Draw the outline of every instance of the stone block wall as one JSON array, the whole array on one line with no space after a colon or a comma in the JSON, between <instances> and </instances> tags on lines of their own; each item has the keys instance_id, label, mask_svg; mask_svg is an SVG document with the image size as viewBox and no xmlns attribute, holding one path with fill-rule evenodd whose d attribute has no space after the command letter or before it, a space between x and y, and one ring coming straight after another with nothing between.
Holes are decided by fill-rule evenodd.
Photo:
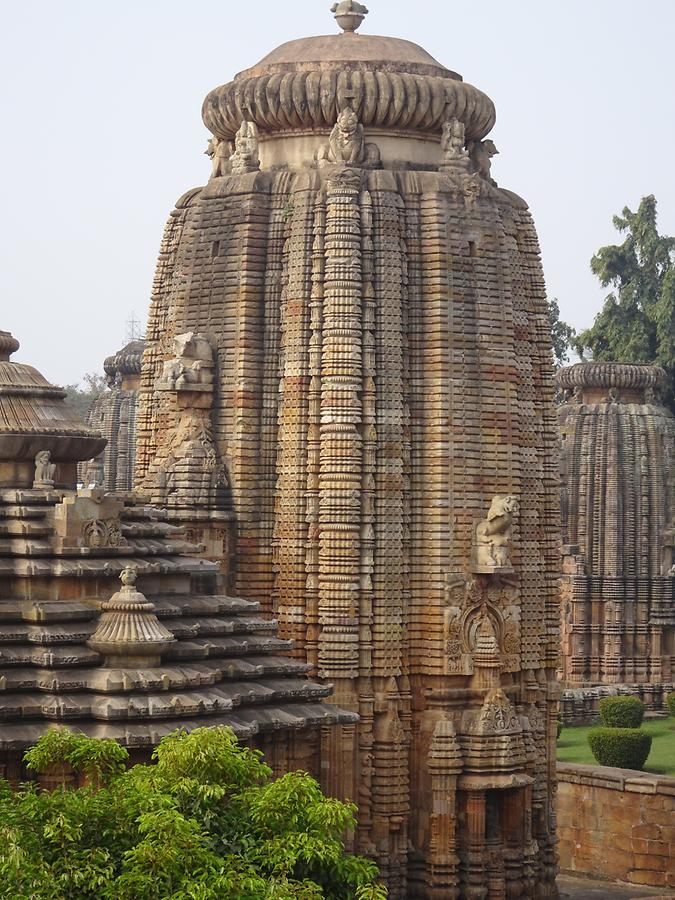
<instances>
[{"instance_id":1,"label":"stone block wall","mask_svg":"<svg viewBox=\"0 0 675 900\"><path fill-rule=\"evenodd\" d=\"M633 884L675 888L675 778L616 768L558 763L558 827L560 867L563 871L628 882Z\"/></svg>"}]
</instances>

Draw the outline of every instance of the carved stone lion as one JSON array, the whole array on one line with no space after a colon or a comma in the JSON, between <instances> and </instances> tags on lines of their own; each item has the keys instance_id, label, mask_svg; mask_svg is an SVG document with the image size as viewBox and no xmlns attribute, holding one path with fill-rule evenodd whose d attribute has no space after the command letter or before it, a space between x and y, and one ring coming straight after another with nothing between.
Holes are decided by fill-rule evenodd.
<instances>
[{"instance_id":1,"label":"carved stone lion","mask_svg":"<svg viewBox=\"0 0 675 900\"><path fill-rule=\"evenodd\" d=\"M363 126L359 122L358 117L355 111L348 107L340 112L327 144L322 145L317 152L317 163L322 164L340 164L350 166L360 166L375 167L381 164L380 154L379 150L375 144L365 142Z\"/></svg>"},{"instance_id":2,"label":"carved stone lion","mask_svg":"<svg viewBox=\"0 0 675 900\"><path fill-rule=\"evenodd\" d=\"M476 525L474 551L474 571L491 572L499 569L510 570L509 547L511 541L513 517L518 505L515 497L508 495L496 495L493 499L487 517Z\"/></svg>"}]
</instances>

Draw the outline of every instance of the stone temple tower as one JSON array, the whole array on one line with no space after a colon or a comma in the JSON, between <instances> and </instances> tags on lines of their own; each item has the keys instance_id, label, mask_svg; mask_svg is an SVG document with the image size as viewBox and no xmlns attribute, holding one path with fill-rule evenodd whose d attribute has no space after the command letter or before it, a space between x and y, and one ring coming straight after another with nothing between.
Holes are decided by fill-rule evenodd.
<instances>
[{"instance_id":1,"label":"stone temple tower","mask_svg":"<svg viewBox=\"0 0 675 900\"><path fill-rule=\"evenodd\" d=\"M489 98L410 41L354 33L367 11L357 2L341 2L333 8L344 33L290 41L207 96L203 108L213 172L207 185L184 193L169 218L156 271L139 394L136 484L209 543L208 509L230 516L230 578L236 591L274 612L297 657L335 686L335 701L361 718L325 733L322 747L324 788L359 803L358 849L377 857L393 898L555 897L554 757L559 621L558 459L549 328L538 241L526 203L492 178L494 106Z\"/></svg>"},{"instance_id":2,"label":"stone temple tower","mask_svg":"<svg viewBox=\"0 0 675 900\"><path fill-rule=\"evenodd\" d=\"M664 690L670 690L675 679L675 528L675 417L659 402L666 375L659 367L608 363L583 363L564 368L555 376L566 397L558 410L562 435L563 537L565 575L563 579L563 676L568 686L583 685L586 698L589 685L628 685L651 706L661 706ZM564 700L566 718L578 717L585 710L574 707L586 699L566 690Z\"/></svg>"}]
</instances>

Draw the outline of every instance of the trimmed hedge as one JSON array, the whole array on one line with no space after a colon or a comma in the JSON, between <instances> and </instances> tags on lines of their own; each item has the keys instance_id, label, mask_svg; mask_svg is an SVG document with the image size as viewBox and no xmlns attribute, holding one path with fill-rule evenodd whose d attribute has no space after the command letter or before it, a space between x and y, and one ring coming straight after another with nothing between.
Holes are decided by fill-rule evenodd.
<instances>
[{"instance_id":1,"label":"trimmed hedge","mask_svg":"<svg viewBox=\"0 0 675 900\"><path fill-rule=\"evenodd\" d=\"M675 692L672 692L667 695L666 700L666 704L670 715L675 716Z\"/></svg>"},{"instance_id":2,"label":"trimmed hedge","mask_svg":"<svg viewBox=\"0 0 675 900\"><path fill-rule=\"evenodd\" d=\"M640 727L644 716L645 708L644 703L634 696L610 696L602 699L599 704L600 720L605 727L635 729Z\"/></svg>"},{"instance_id":3,"label":"trimmed hedge","mask_svg":"<svg viewBox=\"0 0 675 900\"><path fill-rule=\"evenodd\" d=\"M598 727L590 730L588 734L588 742L594 757L600 765L637 770L642 770L651 750L652 737L642 729L636 728L622 728Z\"/></svg>"}]
</instances>

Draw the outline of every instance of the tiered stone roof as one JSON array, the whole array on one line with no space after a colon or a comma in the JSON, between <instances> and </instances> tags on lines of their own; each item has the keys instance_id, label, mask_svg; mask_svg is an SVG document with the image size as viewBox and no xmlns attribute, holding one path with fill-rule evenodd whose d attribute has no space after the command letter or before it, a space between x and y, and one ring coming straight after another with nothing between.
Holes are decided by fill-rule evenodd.
<instances>
[{"instance_id":1,"label":"tiered stone roof","mask_svg":"<svg viewBox=\"0 0 675 900\"><path fill-rule=\"evenodd\" d=\"M130 747L150 747L175 728L211 724L227 724L245 741L265 732L302 732L340 722L355 722L357 717L322 702L332 688L306 680L307 665L284 656L292 642L277 638L277 621L261 615L259 603L231 596L218 588L218 566L198 557L201 547L185 540L183 530L167 522L165 514L137 495L49 486L35 488L22 484L0 488L0 749L6 761L29 745L53 724L66 724L92 736L113 738ZM45 434L16 415L31 448L43 448L45 438L69 462L76 462L83 442L95 448L101 443L86 427L73 421L63 402L63 392L53 387L35 370L4 360L0 363L0 397L7 396L8 387L25 382L27 369L37 390L23 392L30 410L45 396L55 409L53 428ZM15 423L0 420L0 448L5 448Z\"/></svg>"}]
</instances>

